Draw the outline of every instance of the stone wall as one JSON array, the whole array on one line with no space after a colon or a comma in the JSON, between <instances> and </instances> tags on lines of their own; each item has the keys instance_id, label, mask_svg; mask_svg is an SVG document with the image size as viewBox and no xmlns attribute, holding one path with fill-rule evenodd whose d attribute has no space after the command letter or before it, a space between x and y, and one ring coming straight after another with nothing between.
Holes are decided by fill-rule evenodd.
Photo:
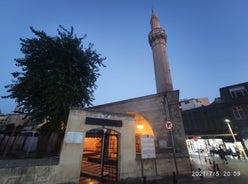
<instances>
[{"instance_id":1,"label":"stone wall","mask_svg":"<svg viewBox=\"0 0 248 184\"><path fill-rule=\"evenodd\" d=\"M98 111L119 113L123 113L134 112L138 113L144 117L150 124L154 132L156 144L156 148L157 152L164 151L160 146L159 141L166 141L169 147L171 147L170 132L165 129L165 119L169 119L173 122L175 127L173 131L175 144L176 145L177 153L183 156L188 157L188 153L185 141L185 136L180 109L179 108L179 91L172 91L162 94L158 94L141 97L112 103L96 106L90 108ZM164 101L165 96L167 97L169 108L170 117L166 117L166 113Z\"/></svg>"},{"instance_id":2,"label":"stone wall","mask_svg":"<svg viewBox=\"0 0 248 184\"><path fill-rule=\"evenodd\" d=\"M157 94L136 98L117 102L96 106L90 108L99 111L107 112L124 113L133 112L137 113L141 115L148 121L154 132L155 144L157 155L157 168L161 174L165 175L167 174L171 174L171 171L168 171L168 168L171 168L171 163L174 164L172 152L172 146L171 135L169 131L165 129L165 120L170 119L174 124L174 128L172 132L175 145L176 157L178 161L178 167L179 173L190 173L191 171L189 157L185 139L184 129L181 114L179 107L179 90L163 93ZM153 163L149 163L146 171L148 175L154 174ZM137 164L137 169L136 173L140 172L140 164L139 160L136 160ZM165 97L167 100L168 106L165 105ZM165 112L168 110L169 114Z\"/></svg>"},{"instance_id":3,"label":"stone wall","mask_svg":"<svg viewBox=\"0 0 248 184\"><path fill-rule=\"evenodd\" d=\"M55 182L55 176L57 168L56 164L51 166L28 166L10 167L0 168L0 173L1 179L0 183L3 184L34 184L32 183L39 184L54 184Z\"/></svg>"}]
</instances>

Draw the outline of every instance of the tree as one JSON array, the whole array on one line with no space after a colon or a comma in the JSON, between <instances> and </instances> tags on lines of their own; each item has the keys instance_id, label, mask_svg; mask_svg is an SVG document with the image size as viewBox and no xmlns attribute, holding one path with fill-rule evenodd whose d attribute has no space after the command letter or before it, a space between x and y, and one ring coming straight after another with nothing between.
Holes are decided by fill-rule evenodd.
<instances>
[{"instance_id":1,"label":"tree","mask_svg":"<svg viewBox=\"0 0 248 184\"><path fill-rule=\"evenodd\" d=\"M37 122L43 122L45 119L47 123L41 129L46 132L56 131L60 128L61 122L67 122L70 107L83 107L91 105L94 98L93 93L96 87L95 82L100 75L99 71L101 67L105 67L103 63L104 58L93 49L93 44L90 43L85 49L83 46L82 41L85 39L86 35L79 39L74 33L73 26L70 31L69 31L61 26L57 29L58 35L54 37L49 36L43 31L38 31L31 27L30 29L36 37L29 39L21 39L21 50L25 57L16 59L16 66L21 67L21 71L12 73L14 79L13 83L5 86L9 95L2 98L11 98L16 99L17 104L23 108L24 112Z\"/></svg>"}]
</instances>

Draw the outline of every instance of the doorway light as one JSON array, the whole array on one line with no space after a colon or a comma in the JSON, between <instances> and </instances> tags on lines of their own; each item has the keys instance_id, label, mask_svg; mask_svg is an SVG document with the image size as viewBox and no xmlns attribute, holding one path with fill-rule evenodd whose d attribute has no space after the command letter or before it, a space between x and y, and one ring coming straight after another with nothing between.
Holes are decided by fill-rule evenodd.
<instances>
[{"instance_id":1,"label":"doorway light","mask_svg":"<svg viewBox=\"0 0 248 184\"><path fill-rule=\"evenodd\" d=\"M144 128L144 125L140 123L137 125L137 128L141 130L142 129Z\"/></svg>"}]
</instances>

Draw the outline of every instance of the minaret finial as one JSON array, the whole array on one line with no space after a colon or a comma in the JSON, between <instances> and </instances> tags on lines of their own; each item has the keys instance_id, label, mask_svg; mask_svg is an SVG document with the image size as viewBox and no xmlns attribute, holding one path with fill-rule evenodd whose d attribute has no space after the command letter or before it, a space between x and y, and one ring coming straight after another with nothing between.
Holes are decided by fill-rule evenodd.
<instances>
[{"instance_id":1,"label":"minaret finial","mask_svg":"<svg viewBox=\"0 0 248 184\"><path fill-rule=\"evenodd\" d=\"M151 26L151 29L160 28L160 25L159 20L155 14L155 12L153 8L152 9L152 14L150 22Z\"/></svg>"}]
</instances>

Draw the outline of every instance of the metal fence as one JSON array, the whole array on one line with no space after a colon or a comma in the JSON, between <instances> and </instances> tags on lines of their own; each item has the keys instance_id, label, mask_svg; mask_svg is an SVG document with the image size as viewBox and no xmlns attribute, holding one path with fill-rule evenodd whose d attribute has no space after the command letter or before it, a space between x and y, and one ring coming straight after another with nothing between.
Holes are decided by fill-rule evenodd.
<instances>
[{"instance_id":1,"label":"metal fence","mask_svg":"<svg viewBox=\"0 0 248 184\"><path fill-rule=\"evenodd\" d=\"M21 132L23 133L12 131L11 133L9 132L0 132L0 158L1 160L6 159L14 159L31 158L35 158L37 155L39 144L43 144L44 150L45 148L44 153L42 156L43 157L55 156L59 156L64 134L63 132L59 132L53 133L49 135L40 135L36 132ZM46 142L41 142L39 143L39 139L45 138L43 137L45 136L49 136L49 137Z\"/></svg>"}]
</instances>

